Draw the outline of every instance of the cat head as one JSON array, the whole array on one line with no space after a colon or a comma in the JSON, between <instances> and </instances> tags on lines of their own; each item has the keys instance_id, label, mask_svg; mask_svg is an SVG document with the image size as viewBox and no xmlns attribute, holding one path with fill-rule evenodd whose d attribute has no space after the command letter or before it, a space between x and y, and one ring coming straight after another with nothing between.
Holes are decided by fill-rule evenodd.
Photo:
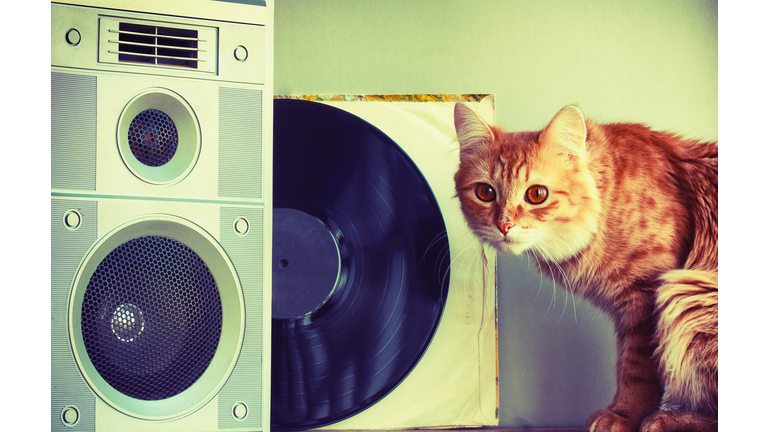
<instances>
[{"instance_id":1,"label":"cat head","mask_svg":"<svg viewBox=\"0 0 768 432\"><path fill-rule=\"evenodd\" d=\"M489 125L464 104L457 104L453 115L460 147L460 165L455 177L455 184L462 211L470 227L479 238L502 252L519 254L529 250L548 261L560 261L576 254L590 243L597 230L600 207L600 202L595 182L588 169L587 128L580 110L574 106L564 107L541 132L510 133Z\"/></svg>"}]
</instances>

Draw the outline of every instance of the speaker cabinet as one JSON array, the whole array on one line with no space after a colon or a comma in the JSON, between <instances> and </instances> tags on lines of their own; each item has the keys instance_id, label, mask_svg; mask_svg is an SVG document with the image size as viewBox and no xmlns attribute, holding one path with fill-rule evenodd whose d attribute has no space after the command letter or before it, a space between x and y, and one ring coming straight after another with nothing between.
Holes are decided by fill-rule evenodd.
<instances>
[{"instance_id":1,"label":"speaker cabinet","mask_svg":"<svg viewBox=\"0 0 768 432\"><path fill-rule=\"evenodd\" d=\"M181 3L138 1L79 0L51 4L51 250L52 254L51 429L55 431L156 430L170 431L269 430L272 198L271 184L272 62L272 6L260 0L229 2L195 0Z\"/></svg>"}]
</instances>

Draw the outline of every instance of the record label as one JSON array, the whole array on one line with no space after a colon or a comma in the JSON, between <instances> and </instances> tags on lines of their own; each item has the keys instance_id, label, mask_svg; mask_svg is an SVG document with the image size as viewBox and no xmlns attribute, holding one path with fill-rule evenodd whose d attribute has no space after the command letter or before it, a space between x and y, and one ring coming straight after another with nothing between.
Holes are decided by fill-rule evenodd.
<instances>
[{"instance_id":1,"label":"record label","mask_svg":"<svg viewBox=\"0 0 768 432\"><path fill-rule=\"evenodd\" d=\"M279 240L273 242L272 318L281 319L299 318L318 310L330 297L338 283L341 267L341 261L337 243L328 228L317 218L301 211L289 208L275 208L273 220L273 238Z\"/></svg>"}]
</instances>

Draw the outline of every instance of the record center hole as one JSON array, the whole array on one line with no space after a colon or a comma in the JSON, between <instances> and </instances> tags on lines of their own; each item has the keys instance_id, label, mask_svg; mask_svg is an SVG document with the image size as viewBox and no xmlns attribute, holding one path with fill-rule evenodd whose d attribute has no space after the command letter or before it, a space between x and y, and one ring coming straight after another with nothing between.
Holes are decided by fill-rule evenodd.
<instances>
[{"instance_id":1,"label":"record center hole","mask_svg":"<svg viewBox=\"0 0 768 432\"><path fill-rule=\"evenodd\" d=\"M280 259L278 262L278 266L281 268L286 268L289 264L289 262L285 259Z\"/></svg>"}]
</instances>

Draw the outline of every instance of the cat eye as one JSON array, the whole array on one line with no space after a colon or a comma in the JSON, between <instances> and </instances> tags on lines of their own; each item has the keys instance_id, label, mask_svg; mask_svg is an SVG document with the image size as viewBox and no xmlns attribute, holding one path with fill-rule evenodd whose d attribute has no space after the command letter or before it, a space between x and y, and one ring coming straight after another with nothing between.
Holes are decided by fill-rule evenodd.
<instances>
[{"instance_id":1,"label":"cat eye","mask_svg":"<svg viewBox=\"0 0 768 432\"><path fill-rule=\"evenodd\" d=\"M536 205L541 204L548 198L548 190L545 186L539 185L535 185L528 188L525 195L525 199L528 203Z\"/></svg>"},{"instance_id":2,"label":"cat eye","mask_svg":"<svg viewBox=\"0 0 768 432\"><path fill-rule=\"evenodd\" d=\"M476 186L475 191L476 195L481 201L488 202L494 201L496 197L496 193L492 186L486 183L480 183Z\"/></svg>"}]
</instances>

